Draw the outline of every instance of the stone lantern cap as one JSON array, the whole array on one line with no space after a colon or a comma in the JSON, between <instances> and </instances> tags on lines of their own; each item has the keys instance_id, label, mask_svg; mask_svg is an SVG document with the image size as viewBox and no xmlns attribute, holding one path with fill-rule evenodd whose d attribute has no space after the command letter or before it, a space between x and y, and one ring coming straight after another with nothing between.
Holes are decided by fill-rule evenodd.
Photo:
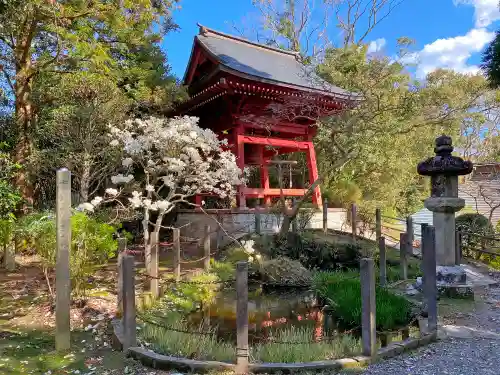
<instances>
[{"instance_id":1,"label":"stone lantern cap","mask_svg":"<svg viewBox=\"0 0 500 375\"><path fill-rule=\"evenodd\" d=\"M435 149L434 149L436 156L429 158L426 160L419 163L417 169L418 174L426 176L435 176L440 175L451 176L466 175L471 173L473 168L472 162L464 160L459 157L451 155L453 149L451 137L444 135L436 138L435 143Z\"/></svg>"}]
</instances>

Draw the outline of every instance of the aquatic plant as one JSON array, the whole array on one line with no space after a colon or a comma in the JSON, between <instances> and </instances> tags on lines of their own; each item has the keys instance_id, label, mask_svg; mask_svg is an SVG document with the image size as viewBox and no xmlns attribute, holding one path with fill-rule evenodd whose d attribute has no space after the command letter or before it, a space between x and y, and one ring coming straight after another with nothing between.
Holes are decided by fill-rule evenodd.
<instances>
[{"instance_id":1,"label":"aquatic plant","mask_svg":"<svg viewBox=\"0 0 500 375\"><path fill-rule=\"evenodd\" d=\"M338 335L328 340L315 342L312 340L315 327L291 327L279 330L272 333L273 337L269 342L255 344L251 348L251 360L255 362L270 362L287 363L337 359L361 354L361 345L360 340L350 335ZM271 342L276 340L276 343Z\"/></svg>"},{"instance_id":2,"label":"aquatic plant","mask_svg":"<svg viewBox=\"0 0 500 375\"><path fill-rule=\"evenodd\" d=\"M313 282L313 288L318 295L325 299L332 308L336 319L342 323L346 328L350 328L360 326L362 313L361 304L361 286L360 281L355 272L319 272L314 275ZM394 330L402 327L410 323L412 316L412 305L408 300L385 289L378 287L376 289L376 326L378 330Z\"/></svg>"},{"instance_id":3,"label":"aquatic plant","mask_svg":"<svg viewBox=\"0 0 500 375\"><path fill-rule=\"evenodd\" d=\"M194 359L211 360L234 362L235 356L235 346L230 343L224 342L217 338L215 332L211 334L201 326L195 330L182 320L173 320L174 315L170 314L170 318L165 321L168 324L174 325L177 330L193 332L187 333L172 331L158 325L147 323L143 324L139 333L139 338L144 345L159 353L178 357L182 357Z\"/></svg>"},{"instance_id":4,"label":"aquatic plant","mask_svg":"<svg viewBox=\"0 0 500 375\"><path fill-rule=\"evenodd\" d=\"M269 341L254 344L250 348L250 361L255 362L274 362L285 363L302 362L335 359L356 355L361 352L360 340L350 335L339 335L331 339L317 342L313 339L315 332L315 327L291 327L284 329L275 330L271 332ZM215 332L202 327L194 328L182 321L177 320L174 327L179 330L189 331L192 333L187 333L172 331L154 324L145 323L139 332L139 338L144 345L159 353L173 356L204 360L213 360L229 362L234 362L236 357L236 347L234 343L218 339ZM170 315L170 324L174 324L174 316Z\"/></svg>"}]
</instances>

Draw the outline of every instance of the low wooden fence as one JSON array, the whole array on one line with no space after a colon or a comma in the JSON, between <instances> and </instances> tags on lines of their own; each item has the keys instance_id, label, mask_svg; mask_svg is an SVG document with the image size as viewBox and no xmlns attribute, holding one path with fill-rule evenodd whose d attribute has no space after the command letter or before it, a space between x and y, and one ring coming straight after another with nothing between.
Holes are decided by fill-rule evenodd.
<instances>
[{"instance_id":1,"label":"low wooden fence","mask_svg":"<svg viewBox=\"0 0 500 375\"><path fill-rule=\"evenodd\" d=\"M120 240L121 250L119 257L118 307L119 314L122 318L119 324L121 335L121 341L124 351L133 350L137 345L137 320L142 319L151 324L156 324L138 315L136 308L135 283L136 273L134 267L134 257L127 253L123 240ZM253 369L249 359L249 334L248 297L249 283L247 262L238 262L234 279L223 283L233 282L236 289L236 345L234 370L240 374L247 373ZM377 354L376 305L376 273L375 263L372 258L363 258L360 262L360 273L362 308L361 333L363 355L373 359ZM424 297L428 311L428 326L425 334L437 335L437 302L436 271L436 259L434 245L434 228L430 226L425 226L423 236ZM176 276L174 280L169 281L175 283L192 283L188 280L184 280ZM380 241L381 258L385 256L383 236ZM386 334L381 340L384 345L389 345ZM380 268L382 281L384 269ZM173 331L176 327L170 327Z\"/></svg>"}]
</instances>

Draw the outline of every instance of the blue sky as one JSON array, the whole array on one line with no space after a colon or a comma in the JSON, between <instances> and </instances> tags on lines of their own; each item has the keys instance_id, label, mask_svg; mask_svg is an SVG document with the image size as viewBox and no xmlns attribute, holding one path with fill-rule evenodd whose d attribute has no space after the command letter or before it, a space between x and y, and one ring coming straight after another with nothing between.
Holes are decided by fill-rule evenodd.
<instances>
[{"instance_id":1,"label":"blue sky","mask_svg":"<svg viewBox=\"0 0 500 375\"><path fill-rule=\"evenodd\" d=\"M395 42L398 37L405 36L416 39L415 52L410 58L418 64L416 72L419 77L439 67L449 68L462 72L475 72L480 61L480 53L494 36L494 31L499 28L500 12L498 8L498 0L406 0L386 19L373 30L366 42L371 42L371 50L379 50L391 56L396 52ZM175 12L175 20L180 26L180 30L167 36L162 44L168 55L169 62L175 75L182 79L190 54L193 38L198 32L197 22L214 29L229 33L236 33L233 24L240 26L258 18L257 14L251 0L181 0L181 9Z\"/></svg>"}]
</instances>

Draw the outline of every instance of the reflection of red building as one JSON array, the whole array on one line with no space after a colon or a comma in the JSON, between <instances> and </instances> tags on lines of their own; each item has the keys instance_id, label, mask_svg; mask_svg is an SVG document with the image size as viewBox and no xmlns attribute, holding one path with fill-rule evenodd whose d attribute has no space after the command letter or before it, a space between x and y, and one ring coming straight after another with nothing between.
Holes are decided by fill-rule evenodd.
<instances>
[{"instance_id":1,"label":"reflection of red building","mask_svg":"<svg viewBox=\"0 0 500 375\"><path fill-rule=\"evenodd\" d=\"M211 30L200 26L200 33L195 38L191 55L184 79L192 98L176 109L175 114L196 116L200 118L200 126L211 129L227 139L241 168L252 165L258 166L260 173L260 187L238 187L238 207L246 207L246 198L262 198L267 205L272 197L280 196L280 189L270 187L268 167L271 158L283 153L305 152L307 156L309 179L311 185L318 177L315 152L312 139L316 133L316 122L318 118L335 113L349 102L351 95L344 90L327 84L305 68L299 61L296 53L273 48ZM283 189L286 196L302 196L305 192L304 188ZM313 193L313 203L320 205L321 196L319 186Z\"/></svg>"}]
</instances>

